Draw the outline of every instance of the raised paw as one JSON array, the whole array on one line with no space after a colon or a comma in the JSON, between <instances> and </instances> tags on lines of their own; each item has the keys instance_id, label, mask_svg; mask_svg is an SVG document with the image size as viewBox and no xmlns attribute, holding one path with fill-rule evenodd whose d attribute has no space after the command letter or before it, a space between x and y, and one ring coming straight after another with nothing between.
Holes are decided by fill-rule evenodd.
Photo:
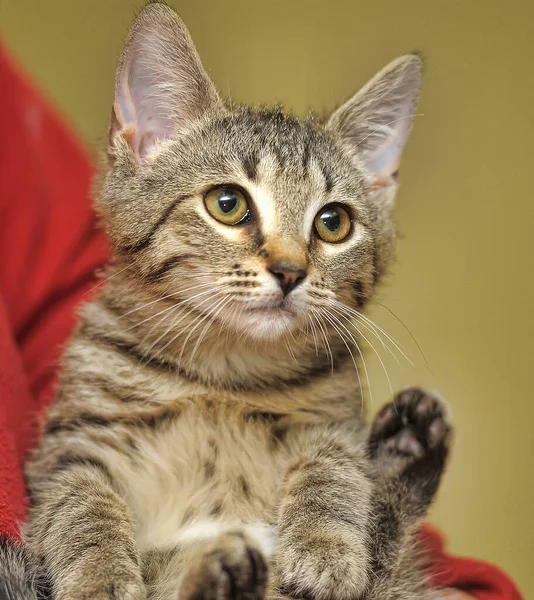
<instances>
[{"instance_id":1,"label":"raised paw","mask_svg":"<svg viewBox=\"0 0 534 600\"><path fill-rule=\"evenodd\" d=\"M372 458L379 460L382 471L392 475L398 475L424 492L425 500L430 501L436 490L447 459L451 435L451 428L447 421L444 405L438 398L419 388L410 388L399 393L391 403L385 406L378 414L371 428L369 440L369 451Z\"/></svg>"},{"instance_id":2,"label":"raised paw","mask_svg":"<svg viewBox=\"0 0 534 600\"><path fill-rule=\"evenodd\" d=\"M268 569L264 558L257 546L241 531L222 533L208 546L203 550L185 576L182 585L179 595L180 599L185 598L189 600L263 600L266 594L268 579Z\"/></svg>"}]
</instances>

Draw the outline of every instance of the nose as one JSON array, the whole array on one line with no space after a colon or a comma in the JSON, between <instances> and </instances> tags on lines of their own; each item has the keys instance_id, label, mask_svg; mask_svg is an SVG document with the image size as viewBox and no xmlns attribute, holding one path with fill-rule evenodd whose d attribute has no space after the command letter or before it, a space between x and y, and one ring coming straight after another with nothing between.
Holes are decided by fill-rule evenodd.
<instances>
[{"instance_id":1,"label":"nose","mask_svg":"<svg viewBox=\"0 0 534 600\"><path fill-rule=\"evenodd\" d=\"M307 274L305 270L294 265L283 263L269 265L268 269L277 279L285 297L301 283L303 282Z\"/></svg>"}]
</instances>

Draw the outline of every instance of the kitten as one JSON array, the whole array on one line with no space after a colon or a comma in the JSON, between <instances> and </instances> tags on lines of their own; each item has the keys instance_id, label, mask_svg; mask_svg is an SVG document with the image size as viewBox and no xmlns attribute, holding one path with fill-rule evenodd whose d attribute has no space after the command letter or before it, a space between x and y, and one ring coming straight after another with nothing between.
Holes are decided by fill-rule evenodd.
<instances>
[{"instance_id":1,"label":"kitten","mask_svg":"<svg viewBox=\"0 0 534 600\"><path fill-rule=\"evenodd\" d=\"M206 74L183 23L169 7L152 2L142 12L131 31L118 65L107 161L96 202L115 252L100 295L81 310L80 324L66 352L58 396L50 411L42 442L26 469L33 506L26 534L31 548L50 576L56 600L262 599L266 595L335 600L426 598L414 535L436 489L445 463L450 434L440 402L416 388L402 393L380 413L370 431L363 421L352 318L371 328L362 313L393 254L395 232L391 218L399 159L410 131L421 82L421 60L406 54L389 65L323 124L311 118L301 121L277 109L250 109L223 103Z\"/></svg>"}]
</instances>

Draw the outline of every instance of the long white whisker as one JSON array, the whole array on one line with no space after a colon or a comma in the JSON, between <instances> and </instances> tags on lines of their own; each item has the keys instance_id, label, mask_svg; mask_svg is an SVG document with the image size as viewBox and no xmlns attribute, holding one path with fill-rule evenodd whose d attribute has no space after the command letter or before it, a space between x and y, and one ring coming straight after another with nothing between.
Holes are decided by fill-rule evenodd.
<instances>
[{"instance_id":1,"label":"long white whisker","mask_svg":"<svg viewBox=\"0 0 534 600\"><path fill-rule=\"evenodd\" d=\"M292 358L295 363L297 363L298 362L290 345L288 340L285 337L284 341L286 346L286 348L289 354Z\"/></svg>"},{"instance_id":2,"label":"long white whisker","mask_svg":"<svg viewBox=\"0 0 534 600\"><path fill-rule=\"evenodd\" d=\"M202 292L186 299L184 299L179 302L175 303L170 306L165 308L154 314L136 323L125 330L125 332L129 331L132 329L136 328L145 323L152 320L161 314L165 313L179 307L180 306L195 298L208 294L212 292L213 286L206 284L202 286L196 286L195 289L198 289L198 287L209 287L209 289Z\"/></svg>"},{"instance_id":3,"label":"long white whisker","mask_svg":"<svg viewBox=\"0 0 534 600\"><path fill-rule=\"evenodd\" d=\"M159 325L162 322L167 318L172 317L176 311L178 313L167 328L151 345L148 351L152 350L163 338L193 311L193 306L189 310L185 309L185 314L179 310L184 303L172 306L176 310L171 313L164 315L157 324L152 327L148 334L144 337L143 341L147 339L151 334ZM198 307L201 306L206 302L212 299L212 296L199 303ZM216 295L221 292L216 292Z\"/></svg>"},{"instance_id":4,"label":"long white whisker","mask_svg":"<svg viewBox=\"0 0 534 600\"><path fill-rule=\"evenodd\" d=\"M306 317L309 322L311 329L314 342L316 356L318 356L319 355L317 334L315 325L310 315L308 314L307 313Z\"/></svg>"},{"instance_id":5,"label":"long white whisker","mask_svg":"<svg viewBox=\"0 0 534 600\"><path fill-rule=\"evenodd\" d=\"M206 282L204 283L200 283L184 289L180 289L166 295L159 297L152 301L142 305L134 308L127 312L122 314L119 318L123 318L133 313L143 309L156 303L175 296L179 296L189 291L199 289L203 287L217 285L213 282Z\"/></svg>"},{"instance_id":6,"label":"long white whisker","mask_svg":"<svg viewBox=\"0 0 534 600\"><path fill-rule=\"evenodd\" d=\"M334 364L333 355L331 351L330 345L328 341L328 336L326 330L318 317L316 310L312 309L312 313L315 318L323 339L324 343L325 350L330 359L331 367L331 373L333 376L334 370Z\"/></svg>"},{"instance_id":7,"label":"long white whisker","mask_svg":"<svg viewBox=\"0 0 534 600\"><path fill-rule=\"evenodd\" d=\"M357 361L352 351L343 334L335 324L330 318L331 316L335 318L333 314L332 316L327 310L323 310L324 315L334 329L337 333L349 352L355 368L357 375L361 394L362 398L362 406L364 399L364 393L360 375L358 367ZM355 338L349 332L349 338L362 356ZM372 405L372 397L370 393L370 401Z\"/></svg>"},{"instance_id":8,"label":"long white whisker","mask_svg":"<svg viewBox=\"0 0 534 600\"><path fill-rule=\"evenodd\" d=\"M413 366L414 364L410 358L406 354L402 349L403 345L399 342L380 326L360 312L355 310L348 306L336 300L332 301L337 305L340 305L344 307L344 309L358 319L362 320L374 327L384 335L395 347L409 363Z\"/></svg>"},{"instance_id":9,"label":"long white whisker","mask_svg":"<svg viewBox=\"0 0 534 600\"><path fill-rule=\"evenodd\" d=\"M409 328L405 324L395 313L394 311L384 304L382 302L376 301L376 303L386 309L402 326L407 332L416 346L425 363L426 367L430 370L430 366L424 353L421 347L416 338Z\"/></svg>"},{"instance_id":10,"label":"long white whisker","mask_svg":"<svg viewBox=\"0 0 534 600\"><path fill-rule=\"evenodd\" d=\"M372 349L375 353L381 365L386 377L390 391L390 395L393 396L393 390L392 385L389 374L383 360L378 352L374 346L370 341L361 331L357 326L355 322L335 308L332 307L340 316L346 319L357 329L358 333L364 340Z\"/></svg>"},{"instance_id":11,"label":"long white whisker","mask_svg":"<svg viewBox=\"0 0 534 600\"><path fill-rule=\"evenodd\" d=\"M215 320L222 311L228 304L232 300L232 296L226 295L223 299L223 304L219 303L219 308L213 313L212 317L208 322L198 339L194 347L189 359L189 365L191 366L195 354L206 334L209 329L213 324Z\"/></svg>"},{"instance_id":12,"label":"long white whisker","mask_svg":"<svg viewBox=\"0 0 534 600\"><path fill-rule=\"evenodd\" d=\"M211 317L210 312L201 318L200 321L196 322L193 328L186 337L183 343L178 360L178 363L181 364L183 354L189 340L197 328L207 319ZM217 309L220 304L226 299L224 298L217 303L212 309L213 310Z\"/></svg>"},{"instance_id":13,"label":"long white whisker","mask_svg":"<svg viewBox=\"0 0 534 600\"><path fill-rule=\"evenodd\" d=\"M130 266L132 265L128 265L116 272L112 275L100 281L96 284L93 286L83 294L84 296L88 294L95 289L103 285L126 270L132 267Z\"/></svg>"},{"instance_id":14,"label":"long white whisker","mask_svg":"<svg viewBox=\"0 0 534 600\"><path fill-rule=\"evenodd\" d=\"M375 337L381 344L384 349L388 351L402 369L402 366L398 357L384 340L377 329L367 323L362 319L359 319L354 315L349 312L344 304L334 301L331 307L341 314L356 327L356 320ZM358 331L361 333L360 329L357 327Z\"/></svg>"},{"instance_id":15,"label":"long white whisker","mask_svg":"<svg viewBox=\"0 0 534 600\"><path fill-rule=\"evenodd\" d=\"M195 308L199 308L208 302L212 301L214 296L218 296L221 292L219 291L208 297L204 299L194 307L192 307L184 313L178 321L174 320L172 329L176 326L191 314ZM178 330L175 334L159 351L161 353L179 337L183 332L187 330L190 325L186 325L186 326ZM193 322L193 326L202 316L202 315L198 315ZM178 362L180 363L180 359ZM183 347L182 350L183 353Z\"/></svg>"}]
</instances>

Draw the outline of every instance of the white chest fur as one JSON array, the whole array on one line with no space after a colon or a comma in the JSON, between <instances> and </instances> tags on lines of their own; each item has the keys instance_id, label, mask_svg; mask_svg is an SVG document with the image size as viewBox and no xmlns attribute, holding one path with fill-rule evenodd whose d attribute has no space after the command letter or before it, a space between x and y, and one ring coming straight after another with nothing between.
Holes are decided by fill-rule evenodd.
<instances>
[{"instance_id":1,"label":"white chest fur","mask_svg":"<svg viewBox=\"0 0 534 600\"><path fill-rule=\"evenodd\" d=\"M277 447L265 424L224 419L208 418L191 409L161 430L144 434L136 439L137 449L133 455L118 467L119 475L125 486L125 494L134 513L136 525L136 539L140 548L169 548L181 543L209 538L224 530L239 524L247 525L250 534L257 538L266 553L271 553L273 545L272 532L267 523L273 523L279 488L288 458L283 449Z\"/></svg>"}]
</instances>

